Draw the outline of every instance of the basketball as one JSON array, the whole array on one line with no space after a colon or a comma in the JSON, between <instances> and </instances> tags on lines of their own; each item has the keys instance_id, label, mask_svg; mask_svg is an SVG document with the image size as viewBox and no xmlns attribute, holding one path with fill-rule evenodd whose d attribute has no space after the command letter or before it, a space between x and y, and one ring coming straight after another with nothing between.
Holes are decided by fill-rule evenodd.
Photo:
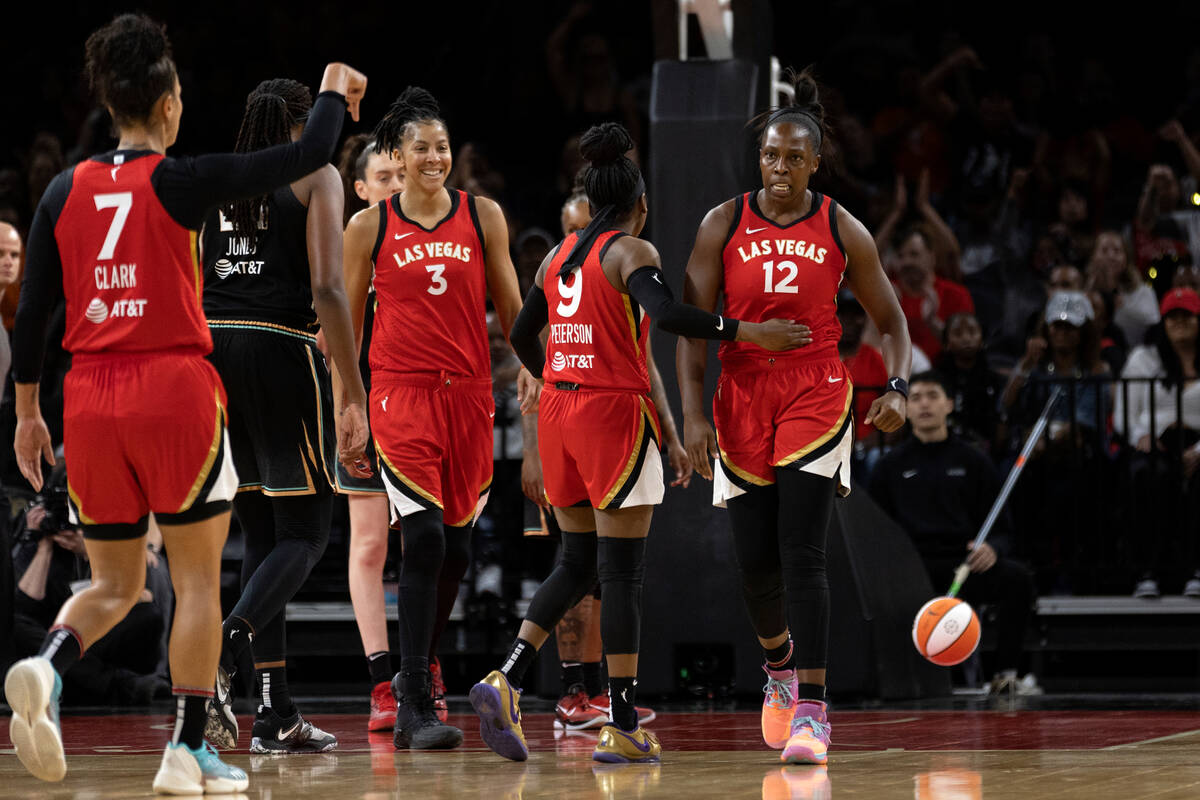
<instances>
[{"instance_id":1,"label":"basketball","mask_svg":"<svg viewBox=\"0 0 1200 800\"><path fill-rule=\"evenodd\" d=\"M980 641L981 627L977 616L969 604L959 599L950 597L938 597L925 604L918 612L914 620L912 631L914 645L920 654L933 663L942 666L951 666L961 663L974 652Z\"/></svg>"}]
</instances>

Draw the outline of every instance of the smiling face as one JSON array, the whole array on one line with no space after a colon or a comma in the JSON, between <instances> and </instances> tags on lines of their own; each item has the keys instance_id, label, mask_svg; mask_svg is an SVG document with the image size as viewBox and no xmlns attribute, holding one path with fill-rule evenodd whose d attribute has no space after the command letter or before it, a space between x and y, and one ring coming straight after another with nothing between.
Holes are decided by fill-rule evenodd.
<instances>
[{"instance_id":1,"label":"smiling face","mask_svg":"<svg viewBox=\"0 0 1200 800\"><path fill-rule=\"evenodd\" d=\"M451 169L452 161L447 128L440 122L417 122L409 123L405 130L405 137L402 149L393 155L400 163L404 171L406 191L415 189L431 195L441 190Z\"/></svg>"},{"instance_id":2,"label":"smiling face","mask_svg":"<svg viewBox=\"0 0 1200 800\"><path fill-rule=\"evenodd\" d=\"M760 170L763 186L767 197L783 205L802 202L805 197L810 178L816 172L820 162L820 157L816 150L816 144L805 126L787 122L781 122L770 126L766 131L760 149Z\"/></svg>"}]
</instances>

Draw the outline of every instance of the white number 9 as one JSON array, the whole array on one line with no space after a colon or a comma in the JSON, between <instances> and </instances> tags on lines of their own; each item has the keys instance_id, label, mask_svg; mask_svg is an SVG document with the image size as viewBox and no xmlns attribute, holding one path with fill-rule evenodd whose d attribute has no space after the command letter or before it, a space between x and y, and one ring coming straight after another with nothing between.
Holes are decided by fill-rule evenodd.
<instances>
[{"instance_id":1,"label":"white number 9","mask_svg":"<svg viewBox=\"0 0 1200 800\"><path fill-rule=\"evenodd\" d=\"M581 269L577 267L571 274L573 278L572 285L568 286L563 277L558 277L559 294L564 299L557 305L557 313L562 317L571 317L578 310L581 300L583 285Z\"/></svg>"}]
</instances>

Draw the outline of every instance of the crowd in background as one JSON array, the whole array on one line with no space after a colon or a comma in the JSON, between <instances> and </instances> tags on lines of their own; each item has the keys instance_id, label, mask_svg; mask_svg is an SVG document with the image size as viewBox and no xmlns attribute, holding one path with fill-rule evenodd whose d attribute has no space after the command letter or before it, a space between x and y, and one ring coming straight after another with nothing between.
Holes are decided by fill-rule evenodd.
<instances>
[{"instance_id":1,"label":"crowd in background","mask_svg":"<svg viewBox=\"0 0 1200 800\"><path fill-rule=\"evenodd\" d=\"M1012 553L1032 566L1040 593L1200 593L1200 333L1200 149L1200 45L1184 56L1183 92L1156 111L1121 100L1120 61L1057 57L1049 34L1031 30L1011 43L1002 69L953 30L925 31L920 38L863 30L826 42L815 71L827 81L822 96L834 136L813 186L835 197L874 232L882 262L893 281L914 342L914 373L934 369L953 402L949 432L984 453L1000 475L1009 469L1055 384L1065 387L1012 499ZM642 162L665 155L647 151L649 60L631 65L612 24L590 3L578 2L552 20L536 56L551 92L515 89L510 116L487 124L537 126L559 140L534 154L546 167L532 171L483 135L488 125L462 126L478 136L456 142L451 186L497 200L505 209L523 295L543 257L564 234L560 214L579 168L578 133L598 121L617 120L631 130ZM511 600L531 594L553 549L550 543L516 544L540 523L519 510L524 454L512 406L513 358L497 346L495 362L497 490L479 533L473 591ZM13 153L0 153L0 315L10 332L19 288L21 247L33 210L53 175L112 144L103 112L90 112L77 91L63 92L77 135L38 130ZM32 624L44 624L47 590L23 579L33 562L66 587L87 573L76 536L56 530L35 535L45 511L19 514L3 545L18 556L5 585ZM876 464L908 434L884 437L860 421L873 392L887 380L874 332L852 296L841 297L842 351L859 389L855 479L865 487ZM61 448L61 379L67 368L60 310L41 393L44 416ZM153 694L162 688L159 663L98 667L115 696ZM0 478L20 511L31 498L10 457L0 467ZM344 575L345 530L335 536L318 576ZM12 441L14 392L8 378L0 413L0 439ZM468 116L471 100L444 91L458 118ZM545 550L546 559L504 556L514 546ZM160 636L162 614L148 612L138 624ZM0 335L0 367L8 371L8 338ZM803 53L777 52L802 67ZM238 103L228 98L228 117L236 121ZM514 564L527 564L523 573L500 574ZM667 265L668 274L678 279L683 265Z\"/></svg>"}]
</instances>

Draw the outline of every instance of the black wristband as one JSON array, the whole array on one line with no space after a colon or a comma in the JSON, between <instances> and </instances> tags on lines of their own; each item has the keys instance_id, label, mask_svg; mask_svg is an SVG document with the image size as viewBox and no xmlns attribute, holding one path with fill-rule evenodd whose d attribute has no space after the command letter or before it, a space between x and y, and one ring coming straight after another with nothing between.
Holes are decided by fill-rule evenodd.
<instances>
[{"instance_id":1,"label":"black wristband","mask_svg":"<svg viewBox=\"0 0 1200 800\"><path fill-rule=\"evenodd\" d=\"M894 391L900 394L907 399L908 395L908 381L899 377L892 377L888 379L887 387L887 391Z\"/></svg>"}]
</instances>

